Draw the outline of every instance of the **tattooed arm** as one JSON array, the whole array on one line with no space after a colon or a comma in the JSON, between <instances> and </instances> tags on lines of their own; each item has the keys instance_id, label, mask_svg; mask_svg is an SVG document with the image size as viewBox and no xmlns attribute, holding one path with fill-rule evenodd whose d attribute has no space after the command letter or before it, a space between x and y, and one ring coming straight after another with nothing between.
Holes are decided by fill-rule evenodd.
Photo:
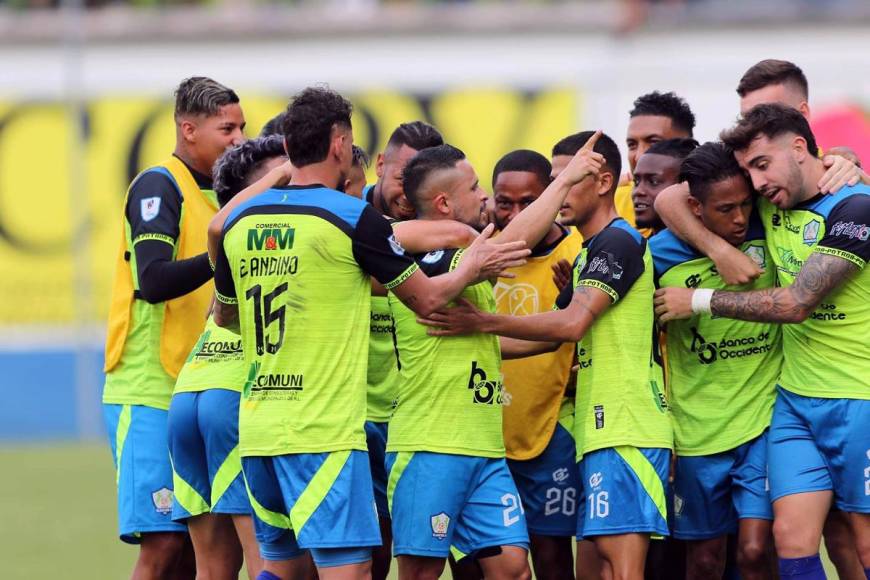
<instances>
[{"instance_id":1,"label":"tattooed arm","mask_svg":"<svg viewBox=\"0 0 870 580\"><path fill-rule=\"evenodd\" d=\"M751 321L789 323L799 323L805 321L827 295L858 269L856 265L848 260L834 256L815 252L806 260L792 285L784 288L777 288L748 292L739 292L717 291L713 293L711 308L714 315Z\"/></svg>"},{"instance_id":2,"label":"tattooed arm","mask_svg":"<svg viewBox=\"0 0 870 580\"><path fill-rule=\"evenodd\" d=\"M801 323L808 317L828 294L858 269L857 265L849 260L826 254L816 252L811 254L802 267L793 284L787 287L744 292L716 291L712 294L711 309L713 315L750 321L786 323ZM656 290L654 302L656 314L663 323L676 319L684 319L694 316L691 303L694 289L670 287Z\"/></svg>"}]
</instances>

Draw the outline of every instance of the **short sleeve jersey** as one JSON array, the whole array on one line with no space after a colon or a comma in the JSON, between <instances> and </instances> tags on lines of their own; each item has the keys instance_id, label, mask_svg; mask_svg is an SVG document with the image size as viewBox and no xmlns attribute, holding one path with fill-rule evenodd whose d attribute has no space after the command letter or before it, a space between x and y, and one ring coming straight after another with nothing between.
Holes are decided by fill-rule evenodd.
<instances>
[{"instance_id":1,"label":"short sleeve jersey","mask_svg":"<svg viewBox=\"0 0 870 580\"><path fill-rule=\"evenodd\" d=\"M574 292L584 288L594 288L608 294L613 304L601 314L577 345L578 369L574 430L578 462L586 452L622 445L646 448L673 448L673 439L670 414L665 393L652 304L654 291L653 266L646 239L623 219L618 218L585 243L574 264L572 283L563 290L556 302L557 308L566 308L570 303Z\"/></svg>"},{"instance_id":2,"label":"short sleeve jersey","mask_svg":"<svg viewBox=\"0 0 870 580\"><path fill-rule=\"evenodd\" d=\"M675 449L678 454L687 456L720 453L734 448L758 436L769 426L775 397L775 388L782 366L781 333L779 324L750 322L732 319L697 315L688 319L671 321L666 330L669 405L673 414ZM767 252L763 229L756 213L753 218L745 241L739 249L754 260L765 272L752 283L740 286L726 286L711 260L678 238L668 229L649 239L659 286L666 287L706 288L740 291L770 288L775 285L776 272Z\"/></svg>"},{"instance_id":3,"label":"short sleeve jersey","mask_svg":"<svg viewBox=\"0 0 870 580\"><path fill-rule=\"evenodd\" d=\"M174 393L197 392L217 388L241 392L247 377L247 369L245 365L241 336L229 329L218 326L210 316L203 332L184 364L176 381Z\"/></svg>"},{"instance_id":4,"label":"short sleeve jersey","mask_svg":"<svg viewBox=\"0 0 870 580\"><path fill-rule=\"evenodd\" d=\"M417 266L398 244L387 221L365 202L320 185L274 188L240 205L228 216L216 262L215 279L218 301L237 305L249 381L245 384L239 416L240 452L244 457L366 449L364 426L366 415L366 375L372 275L389 289L398 285L417 271Z\"/></svg>"},{"instance_id":5,"label":"short sleeve jersey","mask_svg":"<svg viewBox=\"0 0 870 580\"><path fill-rule=\"evenodd\" d=\"M427 335L427 327L418 323L416 314L390 293L390 304L396 324L396 335L401 367L397 406L391 419L387 444L387 451L421 451L496 458L505 456L502 429L502 402L503 388L500 372L500 350L497 337L489 334L477 333L465 336L435 337ZM453 271L463 254L462 250L442 250L417 257L420 268L430 277ZM461 295L486 312L495 312L495 303L491 283L482 282L465 289Z\"/></svg>"},{"instance_id":6,"label":"short sleeve jersey","mask_svg":"<svg viewBox=\"0 0 870 580\"><path fill-rule=\"evenodd\" d=\"M870 343L867 339L867 330L870 326L870 270L864 267L870 256L870 186L843 187L834 195L817 196L788 210L781 210L763 198L758 202L767 238L770 255L776 266L779 285L791 286L809 255L816 253L835 256L852 262L859 270L827 295L814 312L803 323L783 325L783 346L784 360L780 386L806 397L870 399Z\"/></svg>"}]
</instances>

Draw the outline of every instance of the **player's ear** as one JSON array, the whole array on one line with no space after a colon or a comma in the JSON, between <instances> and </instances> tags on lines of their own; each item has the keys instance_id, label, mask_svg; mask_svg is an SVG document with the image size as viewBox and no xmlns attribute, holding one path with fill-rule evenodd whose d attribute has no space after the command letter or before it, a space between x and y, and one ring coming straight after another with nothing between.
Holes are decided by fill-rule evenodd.
<instances>
[{"instance_id":1,"label":"player's ear","mask_svg":"<svg viewBox=\"0 0 870 580\"><path fill-rule=\"evenodd\" d=\"M806 158L808 154L807 143L805 139L799 135L795 135L791 144L791 150L794 158L798 163L802 163Z\"/></svg>"},{"instance_id":2,"label":"player's ear","mask_svg":"<svg viewBox=\"0 0 870 580\"><path fill-rule=\"evenodd\" d=\"M331 131L330 149L329 153L335 160L339 161L342 159L343 145L346 135L337 124L334 124Z\"/></svg>"},{"instance_id":3,"label":"player's ear","mask_svg":"<svg viewBox=\"0 0 870 580\"><path fill-rule=\"evenodd\" d=\"M611 189L613 185L614 181L614 175L607 171L600 173L597 182L598 187L597 194L602 195L607 194Z\"/></svg>"},{"instance_id":4,"label":"player's ear","mask_svg":"<svg viewBox=\"0 0 870 580\"><path fill-rule=\"evenodd\" d=\"M183 140L188 143L195 143L196 139L196 131L197 127L195 122L194 122L188 118L185 118L180 120L179 126Z\"/></svg>"},{"instance_id":5,"label":"player's ear","mask_svg":"<svg viewBox=\"0 0 870 580\"><path fill-rule=\"evenodd\" d=\"M445 215L449 215L451 210L449 201L448 196L445 192L438 192L433 198L431 203L436 212Z\"/></svg>"},{"instance_id":6,"label":"player's ear","mask_svg":"<svg viewBox=\"0 0 870 580\"><path fill-rule=\"evenodd\" d=\"M691 210L696 217L701 218L701 211L702 207L700 201L695 197L690 195L687 199L688 204Z\"/></svg>"},{"instance_id":7,"label":"player's ear","mask_svg":"<svg viewBox=\"0 0 870 580\"><path fill-rule=\"evenodd\" d=\"M382 153L378 153L376 161L376 175L379 179L383 177L384 173L384 154Z\"/></svg>"},{"instance_id":8,"label":"player's ear","mask_svg":"<svg viewBox=\"0 0 870 580\"><path fill-rule=\"evenodd\" d=\"M797 108L805 118L809 120L810 118L810 109L809 105L807 101L802 101L801 105Z\"/></svg>"}]
</instances>

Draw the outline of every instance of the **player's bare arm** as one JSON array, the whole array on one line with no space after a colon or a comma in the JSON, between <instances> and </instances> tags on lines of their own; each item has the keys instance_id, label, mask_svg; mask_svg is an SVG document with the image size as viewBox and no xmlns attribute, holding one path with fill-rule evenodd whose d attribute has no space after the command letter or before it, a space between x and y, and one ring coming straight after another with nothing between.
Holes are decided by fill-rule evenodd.
<instances>
[{"instance_id":1,"label":"player's bare arm","mask_svg":"<svg viewBox=\"0 0 870 580\"><path fill-rule=\"evenodd\" d=\"M714 291L709 305L713 315L750 321L798 324L807 319L829 293L841 284L859 268L855 264L843 258L815 252L806 260L792 285L782 288L774 288L749 292ZM688 318L693 315L692 298L695 290L682 288L664 288L657 291L655 297L655 312L662 322L682 318Z\"/></svg>"},{"instance_id":2,"label":"player's bare arm","mask_svg":"<svg viewBox=\"0 0 870 580\"><path fill-rule=\"evenodd\" d=\"M393 230L396 238L405 250L413 254L418 254L448 248L465 248L472 244L479 234L472 227L454 220L411 220L393 224Z\"/></svg>"},{"instance_id":3,"label":"player's bare arm","mask_svg":"<svg viewBox=\"0 0 870 580\"><path fill-rule=\"evenodd\" d=\"M749 283L760 276L762 271L751 258L708 229L703 224L692 212L688 203L689 189L687 183L680 183L669 187L660 192L654 202L656 211L669 230L679 237L683 239L713 260L723 280L728 284L736 285Z\"/></svg>"},{"instance_id":4,"label":"player's bare arm","mask_svg":"<svg viewBox=\"0 0 870 580\"><path fill-rule=\"evenodd\" d=\"M605 162L604 156L592 150L601 135L601 131L597 131L577 152L568 165L551 183L538 198L516 216L505 228L499 236L500 241L524 240L529 247L534 247L549 231L571 187L587 178L596 178Z\"/></svg>"},{"instance_id":5,"label":"player's bare arm","mask_svg":"<svg viewBox=\"0 0 870 580\"><path fill-rule=\"evenodd\" d=\"M525 356L553 350L564 342L579 342L595 321L611 304L611 298L603 291L596 288L580 286L574 292L570 303L567 308L533 315L517 317L487 313L479 310L466 301L460 301L456 307L433 313L429 316L420 318L419 322L432 327L429 331L429 335L442 336L483 332L524 341L536 341L550 344L534 347L528 346L529 351ZM512 348L523 345L512 344Z\"/></svg>"},{"instance_id":6,"label":"player's bare arm","mask_svg":"<svg viewBox=\"0 0 870 580\"><path fill-rule=\"evenodd\" d=\"M530 252L523 241L494 242L490 239L495 226L489 225L468 248L455 269L448 273L430 279L421 271L416 271L406 280L391 290L403 303L419 315L425 317L442 308L455 298L468 286L491 278L509 276L505 271L510 268L523 265Z\"/></svg>"}]
</instances>

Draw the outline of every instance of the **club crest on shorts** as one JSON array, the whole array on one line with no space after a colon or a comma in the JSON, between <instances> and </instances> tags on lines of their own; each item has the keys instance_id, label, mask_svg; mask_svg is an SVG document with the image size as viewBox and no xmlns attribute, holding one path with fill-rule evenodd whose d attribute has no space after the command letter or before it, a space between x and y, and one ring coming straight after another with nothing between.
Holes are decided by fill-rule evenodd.
<instances>
[{"instance_id":1,"label":"club crest on shorts","mask_svg":"<svg viewBox=\"0 0 870 580\"><path fill-rule=\"evenodd\" d=\"M165 487L152 493L152 500L157 512L163 514L167 514L171 512L173 497L173 491Z\"/></svg>"},{"instance_id":2,"label":"club crest on shorts","mask_svg":"<svg viewBox=\"0 0 870 580\"><path fill-rule=\"evenodd\" d=\"M161 198L157 197L150 197L141 200L140 204L141 210L141 216L144 222L150 221L157 217L160 208Z\"/></svg>"},{"instance_id":3,"label":"club crest on shorts","mask_svg":"<svg viewBox=\"0 0 870 580\"><path fill-rule=\"evenodd\" d=\"M440 540L446 538L447 533L450 521L450 517L446 513L442 512L441 513L431 516L431 524L433 537Z\"/></svg>"}]
</instances>

